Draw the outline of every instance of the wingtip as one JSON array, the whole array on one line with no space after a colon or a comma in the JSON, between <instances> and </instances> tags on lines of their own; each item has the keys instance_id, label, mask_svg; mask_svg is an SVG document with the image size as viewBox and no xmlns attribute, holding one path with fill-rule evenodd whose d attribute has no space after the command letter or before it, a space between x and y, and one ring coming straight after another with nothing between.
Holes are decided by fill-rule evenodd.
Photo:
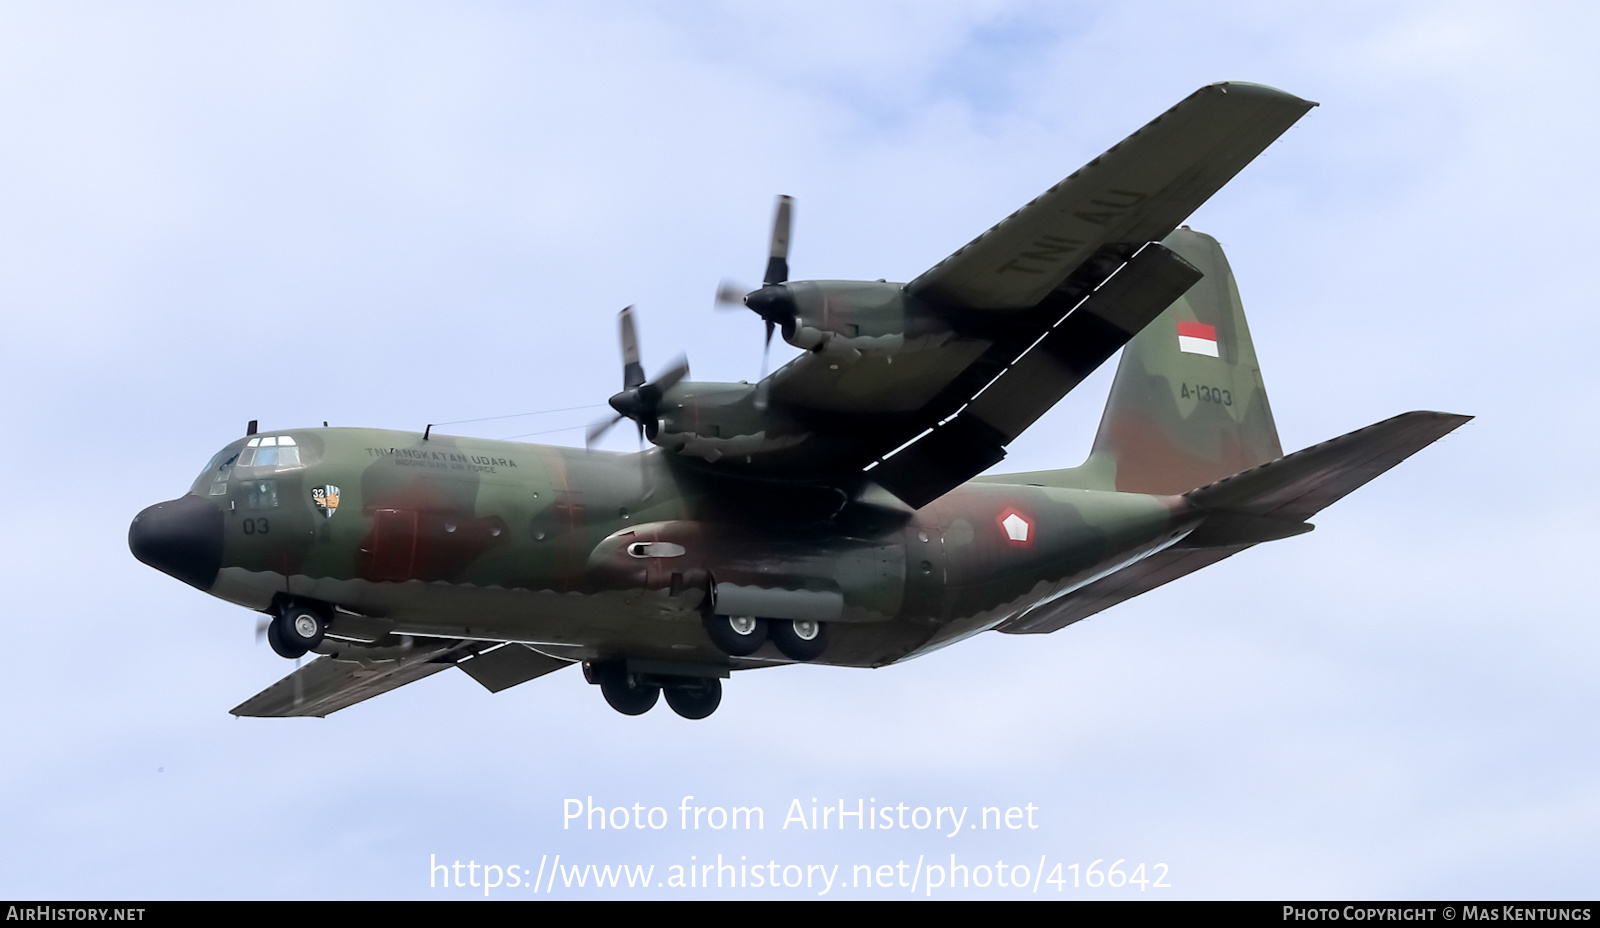
<instances>
[{"instance_id":1,"label":"wingtip","mask_svg":"<svg viewBox=\"0 0 1600 928\"><path fill-rule=\"evenodd\" d=\"M1306 110L1321 105L1317 102L1305 99L1269 85L1239 81L1222 81L1207 85L1207 89L1216 89L1225 94L1243 94L1265 98L1273 98L1286 102L1292 102L1303 105Z\"/></svg>"}]
</instances>

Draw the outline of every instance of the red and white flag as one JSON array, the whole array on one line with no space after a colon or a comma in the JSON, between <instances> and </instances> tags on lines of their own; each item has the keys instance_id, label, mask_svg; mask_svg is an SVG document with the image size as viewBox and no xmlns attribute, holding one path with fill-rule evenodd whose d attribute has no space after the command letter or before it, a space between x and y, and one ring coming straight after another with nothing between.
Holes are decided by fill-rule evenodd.
<instances>
[{"instance_id":1,"label":"red and white flag","mask_svg":"<svg viewBox=\"0 0 1600 928\"><path fill-rule=\"evenodd\" d=\"M1212 357L1219 357L1216 332L1215 327L1197 322L1178 321L1178 340L1180 351L1205 355Z\"/></svg>"}]
</instances>

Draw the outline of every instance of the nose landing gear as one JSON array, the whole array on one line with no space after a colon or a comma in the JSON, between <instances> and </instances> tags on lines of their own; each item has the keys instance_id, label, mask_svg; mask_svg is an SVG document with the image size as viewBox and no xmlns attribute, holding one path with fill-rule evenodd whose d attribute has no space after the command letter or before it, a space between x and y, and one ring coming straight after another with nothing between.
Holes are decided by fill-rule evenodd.
<instances>
[{"instance_id":1,"label":"nose landing gear","mask_svg":"<svg viewBox=\"0 0 1600 928\"><path fill-rule=\"evenodd\" d=\"M321 643L326 632L327 622L322 612L307 604L289 603L279 607L267 628L267 639L274 652L285 658L295 659L303 656Z\"/></svg>"}]
</instances>

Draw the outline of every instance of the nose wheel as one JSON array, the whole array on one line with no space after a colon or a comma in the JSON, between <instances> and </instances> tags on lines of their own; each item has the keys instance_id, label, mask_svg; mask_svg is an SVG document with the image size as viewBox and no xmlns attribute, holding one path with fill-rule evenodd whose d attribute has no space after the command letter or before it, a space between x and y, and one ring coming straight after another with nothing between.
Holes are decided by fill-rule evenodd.
<instances>
[{"instance_id":1,"label":"nose wheel","mask_svg":"<svg viewBox=\"0 0 1600 928\"><path fill-rule=\"evenodd\" d=\"M300 605L291 605L281 609L268 625L267 639L274 652L283 657L293 659L301 657L321 643L326 631L326 622L321 613L311 607Z\"/></svg>"}]
</instances>

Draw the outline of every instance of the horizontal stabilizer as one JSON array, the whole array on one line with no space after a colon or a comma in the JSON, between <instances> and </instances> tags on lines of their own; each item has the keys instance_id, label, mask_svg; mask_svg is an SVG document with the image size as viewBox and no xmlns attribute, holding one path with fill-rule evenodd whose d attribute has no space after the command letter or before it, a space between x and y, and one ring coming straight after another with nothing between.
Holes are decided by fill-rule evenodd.
<instances>
[{"instance_id":1,"label":"horizontal stabilizer","mask_svg":"<svg viewBox=\"0 0 1600 928\"><path fill-rule=\"evenodd\" d=\"M1200 509L1253 515L1302 522L1470 420L1470 416L1436 412L1418 411L1406 413L1302 450L1187 493L1186 500Z\"/></svg>"},{"instance_id":2,"label":"horizontal stabilizer","mask_svg":"<svg viewBox=\"0 0 1600 928\"><path fill-rule=\"evenodd\" d=\"M1181 542L1000 625L997 630L1013 634L1050 633L1263 542L1285 538L1312 530L1305 520L1473 418L1468 416L1435 412L1410 412L1347 434L1186 493L1185 500L1211 514Z\"/></svg>"},{"instance_id":3,"label":"horizontal stabilizer","mask_svg":"<svg viewBox=\"0 0 1600 928\"><path fill-rule=\"evenodd\" d=\"M997 630L1008 634L1047 634L1055 631L1245 550L1249 545L1197 548L1177 546L1158 552L1112 574L1084 586L1061 598L1000 625Z\"/></svg>"}]
</instances>

